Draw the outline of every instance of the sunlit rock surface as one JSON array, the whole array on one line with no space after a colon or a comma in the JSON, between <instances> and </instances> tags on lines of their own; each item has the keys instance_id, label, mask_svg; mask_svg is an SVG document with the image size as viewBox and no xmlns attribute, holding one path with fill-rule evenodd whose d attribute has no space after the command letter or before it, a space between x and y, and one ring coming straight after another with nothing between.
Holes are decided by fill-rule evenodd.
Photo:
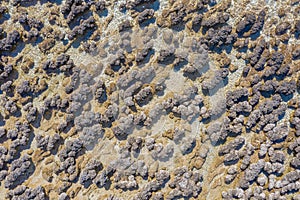
<instances>
[{"instance_id":1,"label":"sunlit rock surface","mask_svg":"<svg viewBox=\"0 0 300 200\"><path fill-rule=\"evenodd\" d=\"M41 199L116 200L231 199L300 199L300 100L299 96L300 84L300 2L296 0L279 1L159 0L1 0L0 8L0 199L19 199L24 200Z\"/></svg>"}]
</instances>

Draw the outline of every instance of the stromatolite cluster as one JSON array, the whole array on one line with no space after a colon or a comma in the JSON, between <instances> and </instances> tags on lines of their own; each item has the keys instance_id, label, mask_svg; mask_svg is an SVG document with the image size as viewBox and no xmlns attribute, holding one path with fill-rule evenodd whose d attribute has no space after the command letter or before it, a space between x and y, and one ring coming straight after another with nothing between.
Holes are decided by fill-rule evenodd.
<instances>
[{"instance_id":1,"label":"stromatolite cluster","mask_svg":"<svg viewBox=\"0 0 300 200\"><path fill-rule=\"evenodd\" d=\"M143 200L152 199L299 199L300 179L300 96L300 33L299 2L294 0L284 1L269 1L167 0L33 0L2 0L0 5L0 196L4 199L104 199L108 200L131 199Z\"/></svg>"}]
</instances>

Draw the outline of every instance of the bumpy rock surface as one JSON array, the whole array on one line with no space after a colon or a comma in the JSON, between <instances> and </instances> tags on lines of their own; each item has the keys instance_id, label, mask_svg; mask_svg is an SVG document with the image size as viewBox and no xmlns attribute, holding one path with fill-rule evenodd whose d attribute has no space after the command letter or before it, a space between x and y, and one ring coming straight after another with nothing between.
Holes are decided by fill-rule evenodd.
<instances>
[{"instance_id":1,"label":"bumpy rock surface","mask_svg":"<svg viewBox=\"0 0 300 200\"><path fill-rule=\"evenodd\" d=\"M0 199L13 199L27 200L38 199L123 200L224 199L300 199L300 33L299 0L278 1L178 0L3 0L0 3Z\"/></svg>"}]
</instances>

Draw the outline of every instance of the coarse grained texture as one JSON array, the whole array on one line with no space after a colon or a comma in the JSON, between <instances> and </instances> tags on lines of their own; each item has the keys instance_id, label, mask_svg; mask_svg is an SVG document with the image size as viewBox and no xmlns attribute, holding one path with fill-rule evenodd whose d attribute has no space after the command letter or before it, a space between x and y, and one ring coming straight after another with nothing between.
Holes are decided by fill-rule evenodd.
<instances>
[{"instance_id":1,"label":"coarse grained texture","mask_svg":"<svg viewBox=\"0 0 300 200\"><path fill-rule=\"evenodd\" d=\"M205 199L300 199L300 100L299 96L300 86L300 17L299 1L291 0L283 1L171 0L2 0L0 6L0 199L57 199L61 200L72 199L84 200L91 199L120 200Z\"/></svg>"}]
</instances>

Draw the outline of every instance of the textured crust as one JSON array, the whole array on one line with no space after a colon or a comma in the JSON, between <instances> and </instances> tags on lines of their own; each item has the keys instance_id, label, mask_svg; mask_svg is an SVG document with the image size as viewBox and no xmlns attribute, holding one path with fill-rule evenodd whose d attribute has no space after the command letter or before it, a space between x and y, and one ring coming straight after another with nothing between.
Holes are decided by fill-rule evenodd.
<instances>
[{"instance_id":1,"label":"textured crust","mask_svg":"<svg viewBox=\"0 0 300 200\"><path fill-rule=\"evenodd\" d=\"M300 179L299 137L300 133L300 102L299 98L300 82L300 32L299 1L289 1L137 0L49 0L2 0L0 6L0 198L7 199L103 199L107 200L132 199L249 199L299 199Z\"/></svg>"}]
</instances>

